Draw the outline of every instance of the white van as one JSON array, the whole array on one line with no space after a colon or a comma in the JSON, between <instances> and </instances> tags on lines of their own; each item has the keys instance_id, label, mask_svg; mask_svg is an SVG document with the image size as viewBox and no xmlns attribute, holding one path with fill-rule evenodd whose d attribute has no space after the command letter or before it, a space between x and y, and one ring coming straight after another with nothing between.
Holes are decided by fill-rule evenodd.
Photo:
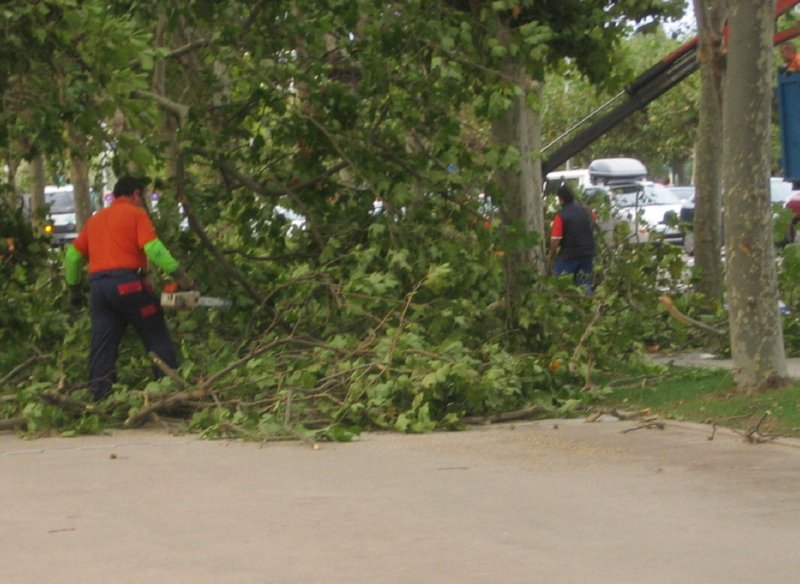
<instances>
[{"instance_id":1,"label":"white van","mask_svg":"<svg viewBox=\"0 0 800 584\"><path fill-rule=\"evenodd\" d=\"M551 172L546 175L545 194L554 194L560 185L565 184L569 186L575 193L579 193L591 185L591 178L588 169L572 169L574 170L555 171Z\"/></svg>"},{"instance_id":2,"label":"white van","mask_svg":"<svg viewBox=\"0 0 800 584\"><path fill-rule=\"evenodd\" d=\"M65 185L61 186L45 186L45 203L49 206L48 217L45 227L45 232L50 235L52 245L64 245L77 238L78 232L73 185Z\"/></svg>"},{"instance_id":3,"label":"white van","mask_svg":"<svg viewBox=\"0 0 800 584\"><path fill-rule=\"evenodd\" d=\"M640 181L646 178L647 172L646 168L642 162L633 158L605 158L592 161L588 168L549 172L546 177L545 192L549 194L554 192L562 184L567 184L577 194L592 186L607 186L615 184L628 183Z\"/></svg>"}]
</instances>

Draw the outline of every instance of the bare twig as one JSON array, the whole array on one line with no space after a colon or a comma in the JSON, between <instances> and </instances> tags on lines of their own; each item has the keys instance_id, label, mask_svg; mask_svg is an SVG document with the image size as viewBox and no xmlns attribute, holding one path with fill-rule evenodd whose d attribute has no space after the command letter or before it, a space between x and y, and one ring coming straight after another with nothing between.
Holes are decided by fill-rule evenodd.
<instances>
[{"instance_id":1,"label":"bare twig","mask_svg":"<svg viewBox=\"0 0 800 584\"><path fill-rule=\"evenodd\" d=\"M752 426L745 432L744 436L746 441L752 444L759 444L768 442L774 440L775 436L761 433L760 429L762 424L770 414L770 412L765 412L756 424Z\"/></svg>"},{"instance_id":2,"label":"bare twig","mask_svg":"<svg viewBox=\"0 0 800 584\"><path fill-rule=\"evenodd\" d=\"M292 403L293 393L291 389L287 391L285 401L284 424L284 428L287 430L291 430Z\"/></svg>"},{"instance_id":3,"label":"bare twig","mask_svg":"<svg viewBox=\"0 0 800 584\"><path fill-rule=\"evenodd\" d=\"M624 430L620 433L627 433L638 430L643 429L653 429L653 428L661 430L665 430L665 423L661 422L651 422L643 424L638 426Z\"/></svg>"},{"instance_id":4,"label":"bare twig","mask_svg":"<svg viewBox=\"0 0 800 584\"><path fill-rule=\"evenodd\" d=\"M574 350L570 361L570 365L577 361L583 349L584 344L589 338L593 332L595 326L602 314L605 305L602 303L598 303L595 307L592 317L585 329Z\"/></svg>"},{"instance_id":5,"label":"bare twig","mask_svg":"<svg viewBox=\"0 0 800 584\"><path fill-rule=\"evenodd\" d=\"M199 48L202 48L213 44L213 39L199 39L188 43L171 51L169 54L165 55L165 58L170 59L178 58Z\"/></svg>"}]
</instances>

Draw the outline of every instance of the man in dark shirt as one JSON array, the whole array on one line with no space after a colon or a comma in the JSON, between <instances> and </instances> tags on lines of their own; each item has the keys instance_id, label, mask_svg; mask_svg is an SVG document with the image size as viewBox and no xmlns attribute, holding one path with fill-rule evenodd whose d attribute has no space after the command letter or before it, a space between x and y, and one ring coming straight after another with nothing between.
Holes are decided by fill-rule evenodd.
<instances>
[{"instance_id":1,"label":"man in dark shirt","mask_svg":"<svg viewBox=\"0 0 800 584\"><path fill-rule=\"evenodd\" d=\"M577 202L573 193L569 186L562 184L558 189L557 194L561 208L555 216L551 227L550 254L551 264L554 257L553 275L572 274L575 282L590 289L595 245L593 229L594 223L592 212Z\"/></svg>"}]
</instances>

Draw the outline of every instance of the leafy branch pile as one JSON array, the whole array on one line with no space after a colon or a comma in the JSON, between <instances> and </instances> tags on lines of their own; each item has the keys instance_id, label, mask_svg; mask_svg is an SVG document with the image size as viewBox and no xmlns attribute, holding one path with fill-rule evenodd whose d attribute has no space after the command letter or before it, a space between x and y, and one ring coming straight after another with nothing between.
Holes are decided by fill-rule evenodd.
<instances>
[{"instance_id":1,"label":"leafy branch pile","mask_svg":"<svg viewBox=\"0 0 800 584\"><path fill-rule=\"evenodd\" d=\"M345 440L364 427L416 431L459 427L466 420L489 419L496 414L538 406L543 412L566 411L591 399L591 371L610 368L636 356L646 340L665 333L669 323L657 307L655 291L666 273L652 265L654 261L666 267L675 262L675 251L667 248L622 249L602 259L599 285L591 298L569 281L527 276L524 302L511 312L501 294L503 269L497 229L487 228L468 211L452 219L464 222L460 229L445 224L438 240L423 245L430 227L384 211L366 220L359 243L332 243L324 261L308 261L303 246L316 245L308 230L285 230L282 260L264 260L257 270L249 259L233 260L255 285L269 291L257 304L244 291L234 295L234 308L228 311L198 311L172 314L169 321L182 356L180 369L158 381L149 381L150 363L133 335L125 339L119 363L119 379L111 399L91 404L85 381L89 325L85 311L69 314L56 256L38 258L11 256L3 266L13 277L4 280L2 342L13 349L0 362L2 417L24 423L29 431L95 432L106 426L136 426L158 417L184 420L189 427L208 436L291 437L314 435ZM213 279L205 283L208 293L230 295L236 289ZM427 206L425 213L462 210L444 199ZM26 310L10 309L26 297Z\"/></svg>"}]
</instances>

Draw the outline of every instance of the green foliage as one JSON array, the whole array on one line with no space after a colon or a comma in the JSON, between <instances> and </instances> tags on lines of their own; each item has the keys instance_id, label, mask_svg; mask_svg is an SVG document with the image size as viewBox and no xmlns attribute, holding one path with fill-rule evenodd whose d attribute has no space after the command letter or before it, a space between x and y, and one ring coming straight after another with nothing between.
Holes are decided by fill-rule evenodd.
<instances>
[{"instance_id":1,"label":"green foliage","mask_svg":"<svg viewBox=\"0 0 800 584\"><path fill-rule=\"evenodd\" d=\"M784 313L783 317L784 329L784 339L786 347L787 355L794 356L800 355L800 338L798 334L800 330L800 245L792 243L785 246L779 254L780 264L778 276L780 295L781 300L784 304Z\"/></svg>"},{"instance_id":2,"label":"green foliage","mask_svg":"<svg viewBox=\"0 0 800 584\"><path fill-rule=\"evenodd\" d=\"M642 160L654 176L661 174L665 163L678 170L693 158L694 130L697 124L697 96L699 76L692 76L648 106L646 110L637 113L580 153L573 162L574 167L587 166L592 159L613 156L629 156ZM651 33L632 35L615 54L616 60L613 67L616 80L606 88L594 84L573 65L563 65L546 77L544 87L543 131L545 144L555 139L566 130L599 108L618 94L622 85L631 81L679 46L683 42L670 39L660 30Z\"/></svg>"},{"instance_id":3,"label":"green foliage","mask_svg":"<svg viewBox=\"0 0 800 584\"><path fill-rule=\"evenodd\" d=\"M3 10L0 20L4 33L0 42L0 85L3 89L4 103L0 116L7 140L19 150L22 157L30 159L37 153L59 153L73 145L71 132L89 138L89 154L99 154L111 138L109 120L121 106L127 109L132 91L148 87L148 66L153 60L150 33L124 14L116 15L104 2L90 1L78 3L49 0L41 2L20 4ZM132 133L122 135L129 138L136 130L137 117L131 117Z\"/></svg>"},{"instance_id":4,"label":"green foliage","mask_svg":"<svg viewBox=\"0 0 800 584\"><path fill-rule=\"evenodd\" d=\"M162 413L186 420L188 427L208 437L236 436L247 439L313 437L346 441L366 427L413 432L459 427L465 417L481 417L538 404L546 410L565 413L590 401L583 389L592 370L620 367L653 338L668 339L670 323L657 305L658 288L674 284L674 249L648 246L609 250L599 258L597 290L589 297L568 279L532 279L526 284L530 292L511 315L499 294L504 276L496 233L475 219L468 207L430 196L411 208L371 216L349 239L331 238L326 246L335 248L328 261L311 260L300 250L316 248L313 235L306 229L283 235L283 244L297 254L249 275L254 281L269 280L270 295L258 306L246 297L236 297L236 307L228 312L175 313L169 321L181 354L180 376L202 396L164 406ZM106 425L130 424L148 405L182 391L172 380L148 381L149 366L132 334L124 340L114 393L110 399L87 409L57 396L70 396L80 404L89 397L85 386L88 318L70 319L59 301L65 293L54 265L24 285L38 287L37 301L16 316L19 322L3 331L49 326L35 336L21 335L7 342L22 343L20 353L4 362L0 377L31 353L49 355L12 378L5 388L4 415L25 417L29 432L93 433ZM230 291L209 277L209 293L223 295ZM250 252L269 254L275 240ZM435 242L428 237L433 224L441 230Z\"/></svg>"},{"instance_id":5,"label":"green foliage","mask_svg":"<svg viewBox=\"0 0 800 584\"><path fill-rule=\"evenodd\" d=\"M7 19L5 67L9 108L2 110L12 139L20 140L29 155L39 148L52 153L65 146L65 121L91 137L91 151L110 150L117 172L134 165L164 180L156 222L161 235L208 294L233 298L232 311L177 313L168 318L182 360L177 379L149 380L149 364L132 334L124 339L112 398L87 407L88 316L67 309L58 256L43 249L9 267L0 304L2 342L13 349L0 357L2 416L25 418L29 432L92 433L107 425L137 425L156 415L176 417L206 436L350 439L362 429L376 427L412 432L458 427L466 420L535 405L565 413L589 401L584 388L593 369L619 366L651 339L667 339L667 320L656 298L680 282L674 254L660 247L624 247L599 257L597 290L591 297L568 281L519 272L523 297L511 305L505 297L507 259L541 236L497 225L506 194L491 179L498 168L514 170L523 156L517 149L486 146L490 118L503 115L519 95L498 67L512 61L535 77L571 56L583 71L611 81L612 50L629 30L626 14L634 20L674 10L676 1L482 3L477 14L456 11L441 3L326 3L310 8L296 2L45 2L19 7ZM192 232L180 228L178 194L192 213ZM118 109L125 119L120 133L113 133L107 118ZM494 34L504 18L512 30L509 42L499 42ZM282 208L303 216L303 227L292 226Z\"/></svg>"}]
</instances>

